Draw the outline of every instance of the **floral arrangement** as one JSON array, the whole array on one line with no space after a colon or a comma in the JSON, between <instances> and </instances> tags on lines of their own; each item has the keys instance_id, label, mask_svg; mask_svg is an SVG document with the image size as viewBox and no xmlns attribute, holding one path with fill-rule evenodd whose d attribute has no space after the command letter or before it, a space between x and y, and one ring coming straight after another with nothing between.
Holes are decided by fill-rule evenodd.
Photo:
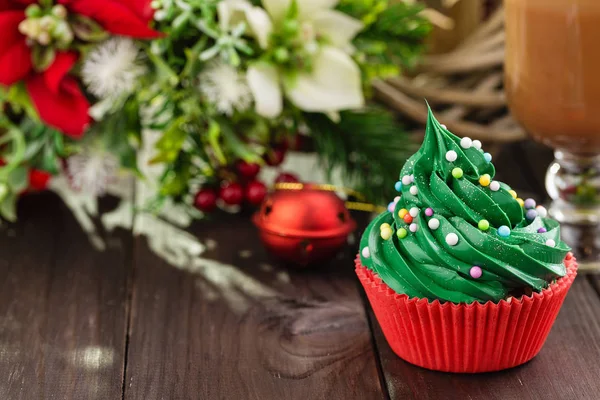
<instances>
[{"instance_id":1,"label":"floral arrangement","mask_svg":"<svg viewBox=\"0 0 600 400\"><path fill-rule=\"evenodd\" d=\"M255 177L262 164L278 165L298 137L309 137L329 171L339 166L352 186L386 196L381 187L410 150L392 115L369 102L371 80L392 75L415 62L430 26L421 6L412 2L371 0L0 0L0 213L6 218L15 219L15 202L23 191L43 188L52 175L66 175L73 190L96 196L104 194L109 183L125 169L144 179L155 179L156 197L146 206L156 210L169 200L210 212L219 197L227 204L260 203L266 189ZM158 173L147 177L148 164ZM281 179L294 179L289 173Z\"/></svg>"}]
</instances>

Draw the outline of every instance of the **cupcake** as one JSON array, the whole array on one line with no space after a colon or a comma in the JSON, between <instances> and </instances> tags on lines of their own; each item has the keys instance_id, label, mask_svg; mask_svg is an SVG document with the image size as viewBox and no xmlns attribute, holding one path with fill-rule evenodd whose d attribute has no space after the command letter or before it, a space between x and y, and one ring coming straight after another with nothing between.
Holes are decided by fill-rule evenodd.
<instances>
[{"instance_id":1,"label":"cupcake","mask_svg":"<svg viewBox=\"0 0 600 400\"><path fill-rule=\"evenodd\" d=\"M356 271L387 340L394 352L408 362L433 370L470 373L495 371L516 366L531 360L542 347L576 274L577 266L568 246L561 240L559 223L547 217L547 211L532 199L522 200L507 184L494 180L495 171L491 155L484 152L480 141L455 136L436 120L430 110L423 145L406 163L395 186L399 195L386 211L375 218L364 233L356 263Z\"/></svg>"}]
</instances>

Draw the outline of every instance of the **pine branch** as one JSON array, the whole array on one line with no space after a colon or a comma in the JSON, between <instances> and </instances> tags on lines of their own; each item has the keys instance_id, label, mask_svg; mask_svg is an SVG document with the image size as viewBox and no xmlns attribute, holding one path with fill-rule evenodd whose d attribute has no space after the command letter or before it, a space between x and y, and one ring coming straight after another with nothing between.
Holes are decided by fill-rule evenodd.
<instances>
[{"instance_id":1,"label":"pine branch","mask_svg":"<svg viewBox=\"0 0 600 400\"><path fill-rule=\"evenodd\" d=\"M306 114L307 120L311 129L314 142L322 163L329 175L337 168L341 168L343 174L344 184L362 193L371 201L375 203L385 205L392 200L395 195L394 184L398 179L399 173L406 159L413 153L416 148L402 128L391 113L380 108L373 107L363 111L353 111L343 112L341 121L337 124L325 116L318 114Z\"/></svg>"}]
</instances>

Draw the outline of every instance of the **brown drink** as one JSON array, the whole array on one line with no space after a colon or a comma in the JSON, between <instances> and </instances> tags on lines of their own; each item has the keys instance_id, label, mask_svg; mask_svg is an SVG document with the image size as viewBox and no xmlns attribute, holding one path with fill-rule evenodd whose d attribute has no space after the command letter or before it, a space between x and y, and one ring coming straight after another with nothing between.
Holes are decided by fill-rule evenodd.
<instances>
[{"instance_id":1,"label":"brown drink","mask_svg":"<svg viewBox=\"0 0 600 400\"><path fill-rule=\"evenodd\" d=\"M535 139L555 148L579 156L595 156L600 154L600 0L505 0L507 45L506 64L506 87L512 112L515 117Z\"/></svg>"}]
</instances>

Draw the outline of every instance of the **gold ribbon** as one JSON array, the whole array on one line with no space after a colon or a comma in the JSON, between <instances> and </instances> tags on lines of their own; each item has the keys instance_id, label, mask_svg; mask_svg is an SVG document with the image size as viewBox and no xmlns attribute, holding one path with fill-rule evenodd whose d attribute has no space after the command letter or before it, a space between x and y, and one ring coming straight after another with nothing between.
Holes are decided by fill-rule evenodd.
<instances>
[{"instance_id":1,"label":"gold ribbon","mask_svg":"<svg viewBox=\"0 0 600 400\"><path fill-rule=\"evenodd\" d=\"M293 183L278 183L273 187L277 190L302 190L306 187L318 190L336 192L342 192L350 196L357 198L360 202L352 202L348 201L344 203L349 210L353 210L365 212L382 212L386 210L385 207L367 203L365 196L355 190L328 184L313 184Z\"/></svg>"}]
</instances>

